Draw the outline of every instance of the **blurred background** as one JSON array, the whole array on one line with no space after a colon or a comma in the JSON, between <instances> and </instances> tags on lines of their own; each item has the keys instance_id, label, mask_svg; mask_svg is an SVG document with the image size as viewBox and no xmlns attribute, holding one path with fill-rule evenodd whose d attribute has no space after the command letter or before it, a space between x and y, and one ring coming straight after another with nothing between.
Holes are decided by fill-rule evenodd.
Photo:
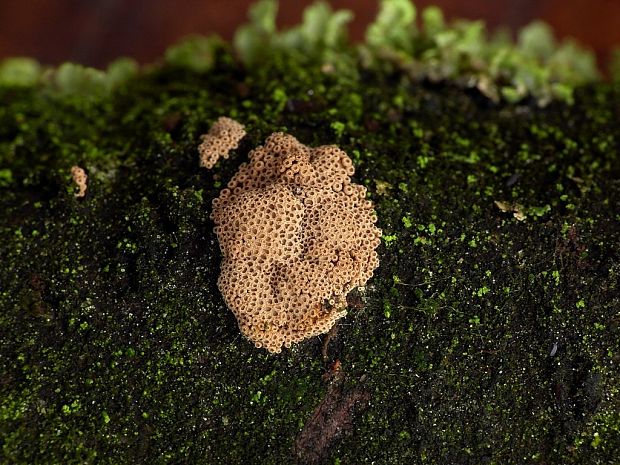
<instances>
[{"instance_id":1,"label":"blurred background","mask_svg":"<svg viewBox=\"0 0 620 465\"><path fill-rule=\"evenodd\" d=\"M167 46L190 33L216 33L229 40L238 26L246 21L246 12L252 0L0 0L0 59L11 56L31 56L46 64L54 65L68 60L102 68L118 56L130 56L142 63L152 62L162 55ZM516 30L534 19L541 18L553 27L558 37L573 37L596 52L600 66L606 66L612 47L620 45L620 0L415 0L418 9L433 4L442 8L447 18L483 19L491 29L503 25ZM330 0L334 9L345 8L354 11L355 19L350 26L351 36L354 40L362 40L366 26L376 15L378 0ZM303 9L313 0L280 0L279 26L290 26L300 21Z\"/></svg>"}]
</instances>

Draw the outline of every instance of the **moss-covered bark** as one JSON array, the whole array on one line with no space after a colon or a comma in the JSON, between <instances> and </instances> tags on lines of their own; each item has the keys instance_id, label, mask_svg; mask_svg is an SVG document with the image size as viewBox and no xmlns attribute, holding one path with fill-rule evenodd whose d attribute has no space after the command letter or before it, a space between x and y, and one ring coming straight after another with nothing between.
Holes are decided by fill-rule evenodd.
<instances>
[{"instance_id":1,"label":"moss-covered bark","mask_svg":"<svg viewBox=\"0 0 620 465\"><path fill-rule=\"evenodd\" d=\"M246 72L226 53L219 53L214 69L205 74L167 67L137 77L107 96L62 95L35 89L6 88L0 91L0 449L3 463L317 463L614 463L620 453L619 297L620 251L620 96L617 88L601 85L578 89L573 106L555 102L544 109L528 104L496 106L480 95L450 86L413 82L398 72L349 68L345 74L274 57L270 66ZM276 130L288 131L307 145L338 144L355 159L357 181L368 186L384 235L380 249L381 265L367 289L350 297L350 313L329 338L315 338L273 357L243 340L215 285L221 256L209 218L211 201L252 148ZM233 157L210 171L198 168L198 137L222 114L244 122L249 134ZM76 199L69 169L75 164L88 170L88 196Z\"/></svg>"}]
</instances>

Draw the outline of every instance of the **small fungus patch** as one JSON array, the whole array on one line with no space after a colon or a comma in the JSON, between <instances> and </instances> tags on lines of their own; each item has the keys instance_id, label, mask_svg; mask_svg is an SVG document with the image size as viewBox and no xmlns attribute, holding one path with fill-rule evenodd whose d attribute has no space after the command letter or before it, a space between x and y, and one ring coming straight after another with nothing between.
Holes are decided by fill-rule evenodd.
<instances>
[{"instance_id":1,"label":"small fungus patch","mask_svg":"<svg viewBox=\"0 0 620 465\"><path fill-rule=\"evenodd\" d=\"M227 117L220 117L212 126L207 134L200 137L202 141L198 148L200 156L200 166L210 170L221 157L228 159L230 151L238 147L239 141L244 137L246 133L243 125L232 119Z\"/></svg>"},{"instance_id":2,"label":"small fungus patch","mask_svg":"<svg viewBox=\"0 0 620 465\"><path fill-rule=\"evenodd\" d=\"M79 190L75 193L75 197L82 198L86 195L87 190L88 176L83 168L80 167L76 165L71 167L71 172L72 178Z\"/></svg>"},{"instance_id":3,"label":"small fungus patch","mask_svg":"<svg viewBox=\"0 0 620 465\"><path fill-rule=\"evenodd\" d=\"M237 173L214 201L212 216L223 257L218 285L228 306L235 315L242 333L258 346L274 352L307 338L328 332L336 320L346 314L346 296L353 288L364 285L372 275L379 262L375 249L380 243L381 231L375 226L376 218L372 203L366 199L366 188L351 182L354 169L351 159L336 146L307 147L289 135L274 132L262 146L249 153L250 161L241 165Z\"/></svg>"}]
</instances>

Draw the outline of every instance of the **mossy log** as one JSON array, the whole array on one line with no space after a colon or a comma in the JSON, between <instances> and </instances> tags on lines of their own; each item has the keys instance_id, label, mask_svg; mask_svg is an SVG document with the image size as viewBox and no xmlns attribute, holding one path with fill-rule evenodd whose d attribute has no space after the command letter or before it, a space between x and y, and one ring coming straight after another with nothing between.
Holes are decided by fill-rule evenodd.
<instances>
[{"instance_id":1,"label":"mossy log","mask_svg":"<svg viewBox=\"0 0 620 465\"><path fill-rule=\"evenodd\" d=\"M541 109L533 99L514 104L492 102L478 92L443 82L414 81L398 70L351 68L350 72L276 59L267 67L247 71L223 51L208 73L168 66L142 73L108 93L59 94L35 87L5 87L0 93L0 463L261 463L403 464L616 463L620 454L620 287L620 95L618 87L602 83L576 89L573 104L553 102ZM216 285L221 256L210 218L211 202L254 147L275 131L288 132L307 145L337 144L351 156L356 166L355 181L367 187L383 232L379 266L368 286L348 296L349 312L329 335L308 340L274 356L244 340ZM210 171L199 167L199 138L219 116L229 116L245 124L248 134L236 151ZM81 198L71 177L72 166L82 167L88 175L87 193Z\"/></svg>"}]
</instances>

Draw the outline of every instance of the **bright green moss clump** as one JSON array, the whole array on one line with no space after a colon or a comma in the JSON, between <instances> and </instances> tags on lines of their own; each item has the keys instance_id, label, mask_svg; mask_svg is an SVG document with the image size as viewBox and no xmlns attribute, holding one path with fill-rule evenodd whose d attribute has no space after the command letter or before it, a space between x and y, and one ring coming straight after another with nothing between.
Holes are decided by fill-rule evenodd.
<instances>
[{"instance_id":1,"label":"bright green moss clump","mask_svg":"<svg viewBox=\"0 0 620 465\"><path fill-rule=\"evenodd\" d=\"M535 95L513 103L491 100L477 88L464 89L458 80L419 80L389 57L359 63L358 51L339 41L338 46L318 55L290 54L276 47L261 64L246 68L226 46L213 42L209 52L202 41L194 48L211 63L200 69L186 65L191 47L177 54L178 61L136 74L129 65L123 78L92 92L59 92L45 79L27 87L0 81L0 463L303 463L614 463L620 452L618 321L620 258L620 134L618 130L619 86L598 83L575 88L572 105L554 99L541 109ZM275 130L286 130L308 145L337 144L355 160L357 182L367 185L383 231L379 268L366 290L349 297L350 313L329 338L317 338L273 357L243 339L216 286L220 256L209 215L211 202L250 150ZM209 172L198 167L198 138L222 114L244 123L249 134L236 152ZM73 164L88 170L88 194L76 199L70 173ZM85 70L83 78L97 87L108 79Z\"/></svg>"}]
</instances>

